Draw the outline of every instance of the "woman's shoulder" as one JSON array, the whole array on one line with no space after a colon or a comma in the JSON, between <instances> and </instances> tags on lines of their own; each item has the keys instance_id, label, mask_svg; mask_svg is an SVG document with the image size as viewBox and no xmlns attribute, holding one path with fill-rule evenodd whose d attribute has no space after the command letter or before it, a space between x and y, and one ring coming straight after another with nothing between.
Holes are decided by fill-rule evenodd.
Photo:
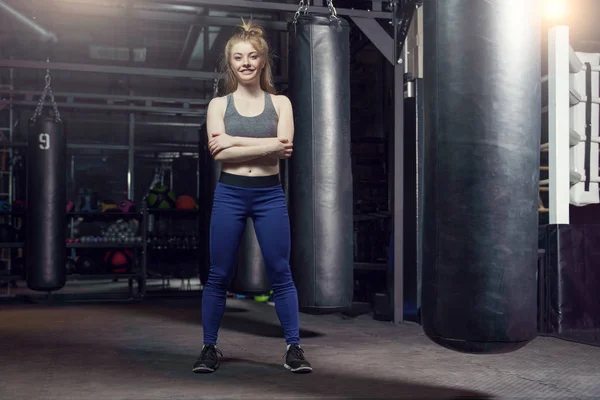
<instances>
[{"instance_id":1,"label":"woman's shoulder","mask_svg":"<svg viewBox=\"0 0 600 400\"><path fill-rule=\"evenodd\" d=\"M286 95L280 94L279 95L275 94L270 94L270 95L275 106L279 107L282 106L290 106L291 104L290 100L289 99Z\"/></svg>"},{"instance_id":2,"label":"woman's shoulder","mask_svg":"<svg viewBox=\"0 0 600 400\"><path fill-rule=\"evenodd\" d=\"M209 107L214 108L221 108L227 105L227 95L223 96L221 96L212 98L209 103Z\"/></svg>"}]
</instances>

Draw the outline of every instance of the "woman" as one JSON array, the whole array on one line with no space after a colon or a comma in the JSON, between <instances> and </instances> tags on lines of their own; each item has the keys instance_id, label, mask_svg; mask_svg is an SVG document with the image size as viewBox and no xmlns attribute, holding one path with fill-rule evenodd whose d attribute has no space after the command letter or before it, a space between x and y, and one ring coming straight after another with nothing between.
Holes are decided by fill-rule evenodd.
<instances>
[{"instance_id":1,"label":"woman","mask_svg":"<svg viewBox=\"0 0 600 400\"><path fill-rule=\"evenodd\" d=\"M238 250L248 217L253 217L255 230L272 287L276 311L283 328L287 346L285 367L293 372L309 372L313 370L304 357L299 338L299 311L297 293L289 267L290 244L290 229L286 203L279 177L279 160L292 156L294 130L292 106L287 96L276 95L273 84L269 48L262 29L255 23L244 23L225 45L224 67L227 71L225 81L227 95L211 100L207 110L207 131L211 155L222 164L221 175L215 190L210 229L210 273L203 292L202 313L204 336L204 346L192 371L202 373L213 372L218 368L220 351L216 347L218 331L225 308L227 290L235 271Z\"/></svg>"}]
</instances>

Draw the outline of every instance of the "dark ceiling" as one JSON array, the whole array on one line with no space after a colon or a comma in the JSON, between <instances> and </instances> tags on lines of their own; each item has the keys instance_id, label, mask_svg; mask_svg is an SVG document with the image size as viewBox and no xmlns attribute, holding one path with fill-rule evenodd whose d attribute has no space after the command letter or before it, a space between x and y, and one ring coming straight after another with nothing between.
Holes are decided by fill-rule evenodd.
<instances>
[{"instance_id":1,"label":"dark ceiling","mask_svg":"<svg viewBox=\"0 0 600 400\"><path fill-rule=\"evenodd\" d=\"M169 71L203 71L204 78L199 79L147 76L134 74L81 72L60 70L53 71L53 80L61 92L180 98L206 99L211 97L214 73L218 67L225 41L242 18L259 20L266 29L275 54L275 74L285 81L285 66L286 24L293 16L293 12L269 9L268 4L289 4L294 10L299 0L264 0L254 0L252 9L232 5L249 4L248 0L197 1L191 0L0 0L0 60L12 59L43 62L47 60L58 63L76 63L134 68L154 68ZM600 12L600 0L569 0L570 12L568 23L571 29L571 44L576 51L600 52L600 26L596 17ZM13 86L25 92L43 89L44 70L31 68L14 68ZM366 10L379 7L388 12L388 1L373 0L333 0L337 8ZM58 37L57 44L40 41L40 33L2 8L4 4ZM0 68L0 84L8 82L7 68Z\"/></svg>"},{"instance_id":2,"label":"dark ceiling","mask_svg":"<svg viewBox=\"0 0 600 400\"><path fill-rule=\"evenodd\" d=\"M277 26L270 24L286 17L280 13L237 10L230 12L204 7L149 1L91 0L0 0L58 37L56 44L42 42L38 32L0 9L0 58L7 59L44 61L48 59L53 62L168 69L214 71L218 64L224 42L241 17L261 20L268 29L274 43L280 44L276 29L286 24ZM91 76L87 74L69 73L70 81L102 86L127 84L133 82L123 82L123 77ZM161 85L155 77L130 77L138 87ZM184 87L190 83L184 80L178 83ZM21 72L19 78L28 79ZM173 90L173 81L167 84Z\"/></svg>"},{"instance_id":3,"label":"dark ceiling","mask_svg":"<svg viewBox=\"0 0 600 400\"><path fill-rule=\"evenodd\" d=\"M278 34L286 29L286 21L290 20L294 13L260 9L248 9L227 6L227 1L223 1L221 7L217 1L209 6L194 5L203 2L185 1L121 0L0 0L20 13L56 35L60 41L54 46L42 45L38 39L39 34L0 8L0 49L2 58L11 57L18 59L44 59L49 56L62 62L75 62L100 63L171 69L186 69L212 71L216 66L225 40L242 18L259 20L267 30L271 43L277 47L281 45ZM339 7L369 9L372 1L345 1L334 2ZM273 3L297 5L297 0L272 0Z\"/></svg>"}]
</instances>

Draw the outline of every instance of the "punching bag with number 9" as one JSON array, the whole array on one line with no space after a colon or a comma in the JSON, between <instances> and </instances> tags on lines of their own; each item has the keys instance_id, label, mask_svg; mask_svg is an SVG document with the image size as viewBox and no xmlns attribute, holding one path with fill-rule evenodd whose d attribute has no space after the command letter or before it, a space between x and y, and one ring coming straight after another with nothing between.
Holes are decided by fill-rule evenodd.
<instances>
[{"instance_id":1,"label":"punching bag with number 9","mask_svg":"<svg viewBox=\"0 0 600 400\"><path fill-rule=\"evenodd\" d=\"M28 287L33 290L46 291L58 290L64 286L66 279L66 248L65 244L66 232L66 217L65 213L66 195L66 143L63 122L58 118L41 115L29 121L29 127L27 166L27 176L28 180L27 191L28 210L27 233L27 279Z\"/></svg>"}]
</instances>

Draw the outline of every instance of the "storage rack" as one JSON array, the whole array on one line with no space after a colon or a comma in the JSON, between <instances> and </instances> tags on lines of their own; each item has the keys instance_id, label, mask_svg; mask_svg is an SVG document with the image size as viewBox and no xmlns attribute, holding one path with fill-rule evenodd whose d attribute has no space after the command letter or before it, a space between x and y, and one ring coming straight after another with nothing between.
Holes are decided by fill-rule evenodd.
<instances>
[{"instance_id":1,"label":"storage rack","mask_svg":"<svg viewBox=\"0 0 600 400\"><path fill-rule=\"evenodd\" d=\"M172 145L135 145L136 113L156 113L177 116L177 120L139 121L140 125L147 125L200 127L200 124L185 121L192 118L197 119L205 113L201 107L209 102L205 99L161 98L152 98L144 96L126 96L55 92L55 97L60 109L85 109L128 112L128 145L85 143L67 143L67 150L97 150L115 152L127 152L128 163L127 198L134 198L135 176L134 172L136 151L198 154L198 147L196 143ZM126 248L134 250L134 263L138 268L128 273L68 274L67 281L115 280L127 279L129 286L127 299L139 299L146 296L146 284L149 278L147 272L148 238L148 220L150 215L168 212L161 209L147 209L140 200L141 211L133 213L70 212L65 216L73 222L77 217L96 220L111 220L133 218L141 218L140 229L143 243L65 243L66 248L74 253L79 249L103 249ZM41 93L33 91L25 91L13 90L14 68L10 68L10 84L0 86L0 98L8 101L6 108L9 114L10 125L2 128L3 141L1 145L12 155L12 150L16 148L26 149L27 144L23 141L15 141L19 119L15 117L14 107L18 106L25 109L35 106ZM122 298L121 294L102 293L78 294L57 292L57 293L26 296L32 298L46 297L56 299L66 298L79 300L117 298ZM0 276L0 281L6 285L6 290L0 297L5 298L18 297L11 291L13 282L24 280L24 274L18 274L11 270L11 256L6 257L6 273ZM12 203L15 199L12 189L13 177L12 168L6 173L10 178L10 189L8 193L0 193L0 199ZM0 243L3 252L26 247L24 242ZM26 218L26 212L10 212L0 212L0 217L19 217ZM191 213L181 210L169 210L171 215L188 215ZM72 174L74 161L72 158L70 167ZM137 282L137 292L133 287L133 282ZM69 239L74 233L70 230ZM198 189L195 194L199 196ZM140 262L136 262L139 256Z\"/></svg>"},{"instance_id":2,"label":"storage rack","mask_svg":"<svg viewBox=\"0 0 600 400\"><path fill-rule=\"evenodd\" d=\"M133 268L137 265L137 258L141 255L141 261L137 269L132 269L129 273L77 274L67 274L67 280L90 280L113 279L128 279L129 289L129 298L143 297L145 294L146 270L146 261L147 253L146 249L147 239L147 224L148 216L147 212L125 213L84 212L70 212L66 214L73 222L76 217L87 219L103 220L128 219L141 218L140 231L142 239L140 243L115 242L109 243L66 243L67 249L129 249L133 250ZM138 284L138 291L136 295L133 291L133 282L135 279ZM139 255L136 250L141 250ZM72 228L70 237L72 237Z\"/></svg>"},{"instance_id":3,"label":"storage rack","mask_svg":"<svg viewBox=\"0 0 600 400\"><path fill-rule=\"evenodd\" d=\"M0 126L0 138L1 144L0 149L8 165L8 171L5 170L0 172L0 200L11 203L13 199L13 148L12 144L14 135L14 130L17 128L19 120L15 118L13 104L4 105L0 104L0 111L6 110L6 125ZM5 281L6 285L6 294L10 296L12 283L21 277L17 274L13 273L12 262L12 255L15 249L19 250L24 248L24 242L8 242L6 243L0 243L0 247L3 261L6 267L6 275L2 277ZM15 217L20 216L26 216L23 212L3 211L0 211L0 219L8 218L10 227L15 225ZM13 90L14 71L12 68L8 70L9 78L8 83L3 83L0 79L0 91L5 91L9 93ZM9 95L8 101L12 101L12 96Z\"/></svg>"},{"instance_id":4,"label":"storage rack","mask_svg":"<svg viewBox=\"0 0 600 400\"><path fill-rule=\"evenodd\" d=\"M67 218L73 219L79 217L87 219L102 220L107 221L120 219L137 218L141 219L140 227L141 243L120 242L82 243L65 243L66 248L74 250L81 249L121 249L126 248L134 250L134 267L129 273L101 273L85 274L79 273L67 274L67 282L74 281L80 281L126 279L129 285L128 296L114 295L103 293L78 294L70 293L63 294L59 292L47 295L42 293L38 295L24 295L28 298L51 297L58 299L63 298L81 300L116 298L116 299L131 300L142 299L149 294L146 290L146 283L150 278L147 271L147 258L149 253L148 216L158 214L164 214L177 218L181 217L186 218L190 215L197 217L201 214L195 210L155 209L144 208L141 212L129 213L77 212L67 212ZM7 281L21 281L26 278L20 274L0 275L0 279ZM13 243L0 243L3 248L21 248L26 246L21 242ZM3 297L18 297L11 294L8 286L7 292ZM136 257L141 257L140 263L135 262ZM137 282L137 291L134 291L134 282Z\"/></svg>"}]
</instances>

